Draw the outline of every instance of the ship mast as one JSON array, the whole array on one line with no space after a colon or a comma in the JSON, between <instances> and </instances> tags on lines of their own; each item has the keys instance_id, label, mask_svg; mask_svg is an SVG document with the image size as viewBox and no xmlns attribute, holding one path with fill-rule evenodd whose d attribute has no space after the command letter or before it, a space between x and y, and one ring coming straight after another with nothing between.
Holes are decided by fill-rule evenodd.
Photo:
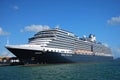
<instances>
[{"instance_id":1,"label":"ship mast","mask_svg":"<svg viewBox=\"0 0 120 80\"><path fill-rule=\"evenodd\" d=\"M7 37L7 40L6 45L9 45L9 37Z\"/></svg>"}]
</instances>

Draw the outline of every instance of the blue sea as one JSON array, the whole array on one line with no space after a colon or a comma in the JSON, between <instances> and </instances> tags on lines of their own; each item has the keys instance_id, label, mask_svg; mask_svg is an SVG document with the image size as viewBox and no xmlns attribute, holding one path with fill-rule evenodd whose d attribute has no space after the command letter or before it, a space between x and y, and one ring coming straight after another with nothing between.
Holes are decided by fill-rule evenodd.
<instances>
[{"instance_id":1,"label":"blue sea","mask_svg":"<svg viewBox=\"0 0 120 80\"><path fill-rule=\"evenodd\" d=\"M0 80L120 80L120 61L112 61L114 62L110 62L94 63L85 63L69 64L56 64L48 65L32 66L1 66L0 69Z\"/></svg>"}]
</instances>

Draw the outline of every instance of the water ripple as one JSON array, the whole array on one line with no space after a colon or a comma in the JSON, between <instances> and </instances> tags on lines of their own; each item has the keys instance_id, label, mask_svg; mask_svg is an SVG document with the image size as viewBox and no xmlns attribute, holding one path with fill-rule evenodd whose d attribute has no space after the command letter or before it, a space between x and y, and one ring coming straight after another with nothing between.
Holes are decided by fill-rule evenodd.
<instances>
[{"instance_id":1,"label":"water ripple","mask_svg":"<svg viewBox=\"0 0 120 80\"><path fill-rule=\"evenodd\" d=\"M120 76L119 78L120 72L120 62L108 62L106 63L87 63L71 64L67 64L51 65L34 66L30 67L22 66L10 66L0 67L0 80L120 80Z\"/></svg>"}]
</instances>

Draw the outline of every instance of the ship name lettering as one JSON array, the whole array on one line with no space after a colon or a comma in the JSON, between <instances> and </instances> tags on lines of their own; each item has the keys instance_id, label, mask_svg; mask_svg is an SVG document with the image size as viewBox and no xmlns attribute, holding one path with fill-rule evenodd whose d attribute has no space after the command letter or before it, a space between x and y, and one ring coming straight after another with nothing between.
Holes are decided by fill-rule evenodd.
<instances>
[{"instance_id":1,"label":"ship name lettering","mask_svg":"<svg viewBox=\"0 0 120 80\"><path fill-rule=\"evenodd\" d=\"M61 56L72 56L72 54L61 54Z\"/></svg>"}]
</instances>

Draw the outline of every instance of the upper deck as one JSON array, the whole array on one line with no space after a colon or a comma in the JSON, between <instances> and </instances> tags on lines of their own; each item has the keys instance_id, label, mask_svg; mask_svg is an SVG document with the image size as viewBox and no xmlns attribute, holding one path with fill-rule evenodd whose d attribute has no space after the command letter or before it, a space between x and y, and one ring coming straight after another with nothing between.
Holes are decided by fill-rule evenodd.
<instances>
[{"instance_id":1,"label":"upper deck","mask_svg":"<svg viewBox=\"0 0 120 80\"><path fill-rule=\"evenodd\" d=\"M110 52L110 50L106 47L104 45L100 44L97 43L94 36L92 35L91 35L88 37L79 38L79 37L72 33L68 31L57 28L53 29L52 29L41 31L37 33L31 38L29 38L29 44L38 45L40 45L44 47L54 48L63 49L74 50L72 51L77 50L84 50L91 51L95 53L99 53L98 52L102 53L104 52L109 54Z\"/></svg>"}]
</instances>

